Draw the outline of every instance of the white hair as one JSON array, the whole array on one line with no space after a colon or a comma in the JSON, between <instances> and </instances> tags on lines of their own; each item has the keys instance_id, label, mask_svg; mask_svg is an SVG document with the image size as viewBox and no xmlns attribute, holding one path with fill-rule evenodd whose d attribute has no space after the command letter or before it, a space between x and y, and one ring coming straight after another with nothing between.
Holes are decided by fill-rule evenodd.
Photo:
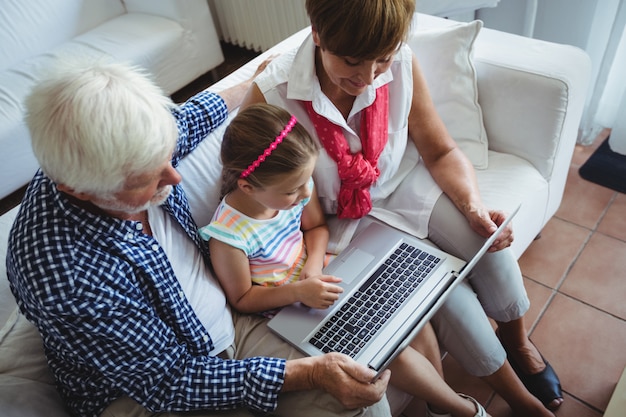
<instances>
[{"instance_id":1,"label":"white hair","mask_svg":"<svg viewBox=\"0 0 626 417\"><path fill-rule=\"evenodd\" d=\"M178 133L175 120L171 112L175 105L148 77L143 71L135 67L117 63L91 62L87 65L77 62L58 66L47 79L35 86L26 100L27 115L26 120L30 131L33 150L44 173L57 183L70 187L75 191L102 195L114 193L122 189L125 181L129 176L146 172L163 162L174 148Z\"/></svg>"}]
</instances>

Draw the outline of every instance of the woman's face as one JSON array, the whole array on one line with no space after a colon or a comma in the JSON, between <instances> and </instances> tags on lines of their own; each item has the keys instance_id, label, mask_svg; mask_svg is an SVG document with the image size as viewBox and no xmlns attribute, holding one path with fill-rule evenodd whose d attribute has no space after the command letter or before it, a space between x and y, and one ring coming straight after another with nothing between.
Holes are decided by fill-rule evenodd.
<instances>
[{"instance_id":1,"label":"woman's face","mask_svg":"<svg viewBox=\"0 0 626 417\"><path fill-rule=\"evenodd\" d=\"M387 55L374 60L364 60L356 59L351 57L335 55L320 47L319 50L322 68L318 68L318 77L320 76L319 71L323 70L329 81L350 96L357 96L363 92L368 86L372 84L375 78L388 70L391 65L393 58L393 54ZM313 29L313 38L316 45L320 46L319 38L317 32Z\"/></svg>"}]
</instances>

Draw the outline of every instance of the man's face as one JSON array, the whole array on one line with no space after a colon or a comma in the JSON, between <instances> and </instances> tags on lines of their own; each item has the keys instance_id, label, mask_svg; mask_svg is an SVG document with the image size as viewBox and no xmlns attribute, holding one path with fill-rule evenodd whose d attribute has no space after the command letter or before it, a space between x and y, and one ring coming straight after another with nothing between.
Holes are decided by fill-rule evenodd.
<instances>
[{"instance_id":1,"label":"man's face","mask_svg":"<svg viewBox=\"0 0 626 417\"><path fill-rule=\"evenodd\" d=\"M153 170L140 174L129 177L126 181L122 190L108 197L100 198L94 198L90 201L95 205L108 212L116 217L126 217L119 214L134 214L145 210L150 206L162 204L171 192L172 186L178 184L182 179L179 173L175 170L171 164L170 157L162 164Z\"/></svg>"}]
</instances>

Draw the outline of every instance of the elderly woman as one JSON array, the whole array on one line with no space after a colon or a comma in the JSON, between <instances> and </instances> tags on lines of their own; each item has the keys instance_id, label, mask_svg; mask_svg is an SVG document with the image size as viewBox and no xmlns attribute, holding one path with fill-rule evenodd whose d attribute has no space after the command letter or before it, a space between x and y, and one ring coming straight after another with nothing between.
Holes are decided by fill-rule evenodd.
<instances>
[{"instance_id":1,"label":"elderly woman","mask_svg":"<svg viewBox=\"0 0 626 417\"><path fill-rule=\"evenodd\" d=\"M306 0L306 6L312 25L312 33L298 48L275 59L255 81L244 100L244 106L257 102L266 102L287 108L318 139L323 148L314 171L317 192L326 213L347 219L357 219L369 215L404 229L421 238L427 238L443 249L467 260L506 217L505 213L485 206L481 199L472 165L447 132L433 105L417 59L404 43L415 8L414 0ZM466 281L459 285L434 317L433 322L441 343L471 374L482 378L521 416L554 416L549 410L558 408L563 400L558 377L529 339L523 319L529 304L519 267L509 247L514 238L510 227L497 240ZM497 336L486 317L494 318L498 326Z\"/></svg>"}]
</instances>

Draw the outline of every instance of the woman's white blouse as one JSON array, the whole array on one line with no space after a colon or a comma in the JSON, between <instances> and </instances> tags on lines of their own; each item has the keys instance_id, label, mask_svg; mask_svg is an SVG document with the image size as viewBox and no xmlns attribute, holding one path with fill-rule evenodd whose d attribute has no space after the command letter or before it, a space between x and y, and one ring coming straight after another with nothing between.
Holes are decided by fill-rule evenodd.
<instances>
[{"instance_id":1,"label":"woman's white blouse","mask_svg":"<svg viewBox=\"0 0 626 417\"><path fill-rule=\"evenodd\" d=\"M412 97L412 51L404 44L395 56L389 70L378 76L364 92L357 97L346 121L335 106L322 92L315 70L315 44L309 35L299 47L274 59L255 81L267 102L285 108L297 117L298 121L317 139L317 134L302 102L311 101L316 112L341 127L353 152L361 150L361 142L359 138L361 111L372 103L375 97L375 89L385 84L389 84L389 135L388 142L379 159L380 177L370 190L374 207L370 214L384 221L408 231L419 237L427 237L429 215L441 191L425 168L413 143L408 137L408 120ZM314 173L316 188L325 213L336 213L338 195L340 184L336 162L322 149Z\"/></svg>"}]
</instances>

